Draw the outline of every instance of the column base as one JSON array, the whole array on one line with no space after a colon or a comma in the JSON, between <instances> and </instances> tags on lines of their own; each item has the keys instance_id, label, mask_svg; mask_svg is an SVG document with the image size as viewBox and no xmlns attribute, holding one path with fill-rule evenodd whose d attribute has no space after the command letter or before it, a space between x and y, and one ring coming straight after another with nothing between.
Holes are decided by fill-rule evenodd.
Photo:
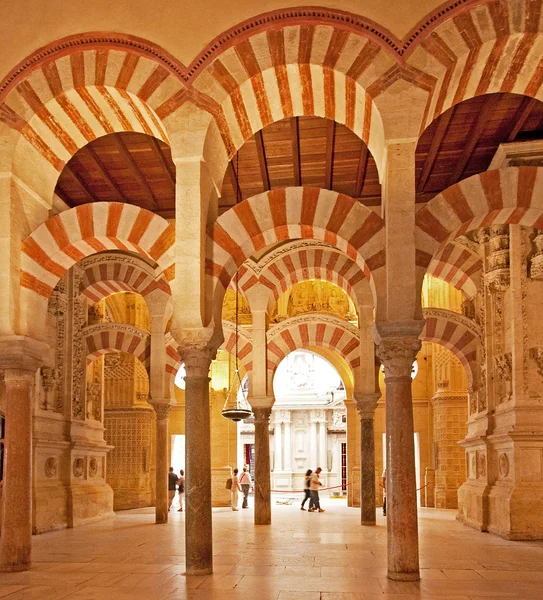
<instances>
[{"instance_id":1,"label":"column base","mask_svg":"<svg viewBox=\"0 0 543 600\"><path fill-rule=\"evenodd\" d=\"M420 579L420 571L410 573L400 572L395 572L387 571L387 578L396 581L402 581L406 582L419 581Z\"/></svg>"},{"instance_id":2,"label":"column base","mask_svg":"<svg viewBox=\"0 0 543 600\"><path fill-rule=\"evenodd\" d=\"M364 526L376 526L376 522L374 521L361 521L361 525Z\"/></svg>"},{"instance_id":3,"label":"column base","mask_svg":"<svg viewBox=\"0 0 543 600\"><path fill-rule=\"evenodd\" d=\"M184 574L187 576L205 576L213 574L213 568L211 567L208 567L204 568L195 568L187 569L186 573Z\"/></svg>"},{"instance_id":4,"label":"column base","mask_svg":"<svg viewBox=\"0 0 543 600\"><path fill-rule=\"evenodd\" d=\"M29 564L6 565L0 564L0 572L20 572L29 571L31 568L31 563L27 563Z\"/></svg>"}]
</instances>

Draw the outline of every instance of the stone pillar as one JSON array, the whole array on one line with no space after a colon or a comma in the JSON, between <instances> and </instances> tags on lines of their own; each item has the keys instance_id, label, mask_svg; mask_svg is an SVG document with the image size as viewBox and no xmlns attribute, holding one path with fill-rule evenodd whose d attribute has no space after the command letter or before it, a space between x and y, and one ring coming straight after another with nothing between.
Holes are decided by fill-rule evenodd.
<instances>
[{"instance_id":1,"label":"stone pillar","mask_svg":"<svg viewBox=\"0 0 543 600\"><path fill-rule=\"evenodd\" d=\"M384 365L385 373L386 399L387 488L387 536L388 578L400 581L414 581L420 579L419 565L417 504L414 441L414 434L411 380L412 363L421 347L421 341L413 335L415 330L420 334L423 322L413 322L409 324L386 324L382 329L396 330L396 336L384 337L378 328L378 356Z\"/></svg>"},{"instance_id":2,"label":"stone pillar","mask_svg":"<svg viewBox=\"0 0 543 600\"><path fill-rule=\"evenodd\" d=\"M283 469L290 474L292 471L292 463L291 459L292 455L291 434L291 422L290 418L284 421L284 460Z\"/></svg>"},{"instance_id":3,"label":"stone pillar","mask_svg":"<svg viewBox=\"0 0 543 600\"><path fill-rule=\"evenodd\" d=\"M22 571L30 569L31 563L32 507L32 429L33 425L32 392L35 380L36 372L41 363L42 345L26 338L0 340L0 368L4 370L4 378L6 390L6 426L4 442L5 458L2 498L2 534L0 538L0 571Z\"/></svg>"},{"instance_id":4,"label":"stone pillar","mask_svg":"<svg viewBox=\"0 0 543 600\"><path fill-rule=\"evenodd\" d=\"M327 462L327 425L326 420L319 420L319 457L318 466L322 468L324 473L328 473Z\"/></svg>"},{"instance_id":5,"label":"stone pillar","mask_svg":"<svg viewBox=\"0 0 543 600\"><path fill-rule=\"evenodd\" d=\"M253 411L255 423L255 461L254 492L255 496L254 503L254 523L258 525L266 525L271 524L271 500L270 467L269 430L269 420L272 408L270 406L258 407L253 405Z\"/></svg>"},{"instance_id":6,"label":"stone pillar","mask_svg":"<svg viewBox=\"0 0 543 600\"><path fill-rule=\"evenodd\" d=\"M360 416L361 424L361 457L360 461L361 511L361 524L367 526L374 526L376 523L376 498L375 475L375 457L374 424L373 420L376 407L381 394L379 393L371 394L355 394L354 399Z\"/></svg>"},{"instance_id":7,"label":"stone pillar","mask_svg":"<svg viewBox=\"0 0 543 600\"><path fill-rule=\"evenodd\" d=\"M206 575L213 573L212 540L211 470L210 415L209 390L209 370L213 354L211 349L204 347L189 347L182 348L182 356L185 366L185 416L186 470L185 494L186 502L185 523L186 575Z\"/></svg>"},{"instance_id":8,"label":"stone pillar","mask_svg":"<svg viewBox=\"0 0 543 600\"><path fill-rule=\"evenodd\" d=\"M159 524L168 522L168 506L169 502L168 493L168 472L169 468L168 457L168 446L169 442L168 425L168 421L170 406L169 404L153 404L156 414L156 489L155 512L155 522Z\"/></svg>"},{"instance_id":9,"label":"stone pillar","mask_svg":"<svg viewBox=\"0 0 543 600\"><path fill-rule=\"evenodd\" d=\"M274 472L283 472L282 449L282 422L279 417L279 413L276 413L276 420L274 426L274 449L275 447L274 456Z\"/></svg>"}]
</instances>

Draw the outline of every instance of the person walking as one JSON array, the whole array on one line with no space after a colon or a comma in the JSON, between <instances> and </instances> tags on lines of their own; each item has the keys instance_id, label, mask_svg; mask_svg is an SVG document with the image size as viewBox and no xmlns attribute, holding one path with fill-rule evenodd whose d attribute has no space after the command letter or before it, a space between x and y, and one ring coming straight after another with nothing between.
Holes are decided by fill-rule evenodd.
<instances>
[{"instance_id":1,"label":"person walking","mask_svg":"<svg viewBox=\"0 0 543 600\"><path fill-rule=\"evenodd\" d=\"M321 512L325 510L320 507L319 492L319 488L323 485L319 480L319 475L322 470L319 466L311 475L310 478L310 501L309 508L308 512L312 512L316 511Z\"/></svg>"},{"instance_id":2,"label":"person walking","mask_svg":"<svg viewBox=\"0 0 543 600\"><path fill-rule=\"evenodd\" d=\"M304 477L304 498L301 505L301 510L303 511L307 510L304 507L307 500L310 500L310 477L312 473L312 469L308 469Z\"/></svg>"},{"instance_id":3,"label":"person walking","mask_svg":"<svg viewBox=\"0 0 543 600\"><path fill-rule=\"evenodd\" d=\"M170 510L176 491L176 486L178 478L174 471L173 467L170 466L168 476L168 494L169 500L168 511Z\"/></svg>"},{"instance_id":4,"label":"person walking","mask_svg":"<svg viewBox=\"0 0 543 600\"><path fill-rule=\"evenodd\" d=\"M243 498L242 509L249 508L248 503L248 497L250 489L252 482L250 474L245 466L239 480L243 494Z\"/></svg>"},{"instance_id":5,"label":"person walking","mask_svg":"<svg viewBox=\"0 0 543 600\"><path fill-rule=\"evenodd\" d=\"M238 476L239 471L236 467L233 472L231 492L231 506L233 511L238 511L237 504L238 506L239 493L241 489Z\"/></svg>"},{"instance_id":6,"label":"person walking","mask_svg":"<svg viewBox=\"0 0 543 600\"><path fill-rule=\"evenodd\" d=\"M179 507L178 512L182 512L183 510L183 497L185 490L185 486L184 488L185 483L184 470L180 470L180 474L178 480L178 495Z\"/></svg>"}]
</instances>

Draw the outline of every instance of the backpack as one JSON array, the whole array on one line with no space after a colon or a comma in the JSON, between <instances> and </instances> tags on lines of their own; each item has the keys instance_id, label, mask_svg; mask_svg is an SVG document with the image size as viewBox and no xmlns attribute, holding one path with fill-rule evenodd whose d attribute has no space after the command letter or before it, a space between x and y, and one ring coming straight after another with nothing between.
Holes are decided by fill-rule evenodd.
<instances>
[{"instance_id":1,"label":"backpack","mask_svg":"<svg viewBox=\"0 0 543 600\"><path fill-rule=\"evenodd\" d=\"M228 478L225 485L226 489L231 490L232 488L232 478Z\"/></svg>"}]
</instances>

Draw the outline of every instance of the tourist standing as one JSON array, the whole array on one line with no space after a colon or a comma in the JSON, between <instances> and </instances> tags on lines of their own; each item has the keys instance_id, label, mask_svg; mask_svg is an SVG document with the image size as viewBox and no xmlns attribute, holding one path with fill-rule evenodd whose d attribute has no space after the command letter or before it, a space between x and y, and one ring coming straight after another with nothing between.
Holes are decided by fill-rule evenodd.
<instances>
[{"instance_id":1,"label":"tourist standing","mask_svg":"<svg viewBox=\"0 0 543 600\"><path fill-rule=\"evenodd\" d=\"M233 511L238 511L237 504L238 506L239 493L241 489L238 476L239 471L236 467L233 471L232 483L231 492L231 506Z\"/></svg>"},{"instance_id":2,"label":"tourist standing","mask_svg":"<svg viewBox=\"0 0 543 600\"><path fill-rule=\"evenodd\" d=\"M312 512L316 511L321 512L325 511L320 507L319 492L319 488L323 485L319 480L319 475L322 470L319 466L311 475L310 478L310 501L309 508L308 512Z\"/></svg>"},{"instance_id":3,"label":"tourist standing","mask_svg":"<svg viewBox=\"0 0 543 600\"><path fill-rule=\"evenodd\" d=\"M169 501L168 510L170 510L176 491L176 486L178 478L174 471L173 467L170 467L168 475L168 491Z\"/></svg>"},{"instance_id":4,"label":"tourist standing","mask_svg":"<svg viewBox=\"0 0 543 600\"><path fill-rule=\"evenodd\" d=\"M178 493L179 507L178 512L182 512L183 510L183 497L185 490L185 486L184 488L185 483L184 470L180 470L180 475L178 479Z\"/></svg>"},{"instance_id":5,"label":"tourist standing","mask_svg":"<svg viewBox=\"0 0 543 600\"><path fill-rule=\"evenodd\" d=\"M382 474L382 478L383 498L383 516L386 516L386 503L387 505L386 498L386 467Z\"/></svg>"},{"instance_id":6,"label":"tourist standing","mask_svg":"<svg viewBox=\"0 0 543 600\"><path fill-rule=\"evenodd\" d=\"M250 474L245 466L239 480L243 494L243 498L242 509L248 508L248 497L250 489L252 482Z\"/></svg>"},{"instance_id":7,"label":"tourist standing","mask_svg":"<svg viewBox=\"0 0 543 600\"><path fill-rule=\"evenodd\" d=\"M306 509L304 507L307 500L310 500L310 477L312 473L312 469L308 469L304 477L304 498L301 505L301 510L305 511Z\"/></svg>"}]
</instances>

